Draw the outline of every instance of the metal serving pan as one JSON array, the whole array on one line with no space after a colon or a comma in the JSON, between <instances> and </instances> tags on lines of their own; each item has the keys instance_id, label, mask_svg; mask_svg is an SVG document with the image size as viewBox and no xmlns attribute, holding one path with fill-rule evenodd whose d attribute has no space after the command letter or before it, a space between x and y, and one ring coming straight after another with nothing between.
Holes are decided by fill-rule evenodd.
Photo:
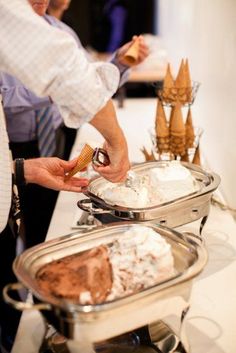
<instances>
[{"instance_id":1,"label":"metal serving pan","mask_svg":"<svg viewBox=\"0 0 236 353\"><path fill-rule=\"evenodd\" d=\"M200 229L200 233L208 216L212 194L217 188L220 182L220 177L214 173L208 173L198 166L190 163L182 162L180 163L188 169L199 184L199 190L190 194L168 202L145 208L130 208L110 205L97 195L106 182L105 178L99 177L92 180L89 186L83 190L84 194L88 197L78 202L78 207L87 212L94 214L108 214L121 219L141 222L154 220L158 223L170 227L176 227L196 220L202 218L202 223ZM153 162L147 162L131 167L135 172L142 173L152 168L163 167L170 162L166 161L155 161Z\"/></svg>"},{"instance_id":2,"label":"metal serving pan","mask_svg":"<svg viewBox=\"0 0 236 353\"><path fill-rule=\"evenodd\" d=\"M124 232L135 226L143 227L145 226L137 222L120 222L72 234L40 244L23 252L14 262L13 269L19 281L19 284L10 284L4 288L4 300L19 310L32 309L40 309L51 324L60 332L70 339L82 342L99 342L165 318L171 315L182 317L183 310L188 307L193 278L197 276L205 266L207 259L206 250L199 237L189 234L183 234L167 228L146 223L145 227L149 227L164 237L171 245L174 258L176 273L174 277L134 294L108 302L95 305L80 305L43 294L38 287L35 277L38 270L44 265L54 260L86 250L104 244L112 243L115 238L123 236ZM10 290L18 289L22 286L29 288L38 304L33 304L16 301L9 296Z\"/></svg>"}]
</instances>

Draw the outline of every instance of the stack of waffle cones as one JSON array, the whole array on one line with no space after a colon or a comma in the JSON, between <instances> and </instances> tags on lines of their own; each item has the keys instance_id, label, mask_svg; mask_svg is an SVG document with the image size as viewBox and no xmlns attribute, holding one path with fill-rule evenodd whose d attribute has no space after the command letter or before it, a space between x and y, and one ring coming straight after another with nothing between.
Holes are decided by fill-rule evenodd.
<instances>
[{"instance_id":1,"label":"stack of waffle cones","mask_svg":"<svg viewBox=\"0 0 236 353\"><path fill-rule=\"evenodd\" d=\"M199 143L198 145L195 152L192 162L192 163L200 166L201 164L200 152L200 148Z\"/></svg>"},{"instance_id":2,"label":"stack of waffle cones","mask_svg":"<svg viewBox=\"0 0 236 353\"><path fill-rule=\"evenodd\" d=\"M69 180L72 176L86 168L88 164L92 161L94 150L90 145L86 144L85 145L81 151L81 152L77 159L77 163L73 170L68 173L65 178L65 180Z\"/></svg>"},{"instance_id":3,"label":"stack of waffle cones","mask_svg":"<svg viewBox=\"0 0 236 353\"><path fill-rule=\"evenodd\" d=\"M191 103L192 99L192 89L191 78L189 68L188 59L184 60L182 59L176 79L174 81L170 68L170 64L168 64L166 73L163 84L163 88L161 96L164 102L174 104L178 101L182 104Z\"/></svg>"},{"instance_id":4,"label":"stack of waffle cones","mask_svg":"<svg viewBox=\"0 0 236 353\"><path fill-rule=\"evenodd\" d=\"M171 158L179 158L183 161L189 162L189 156L192 152L191 149L195 147L195 133L193 125L192 116L190 105L193 99L191 81L188 60L182 60L175 81L174 79L171 70L170 64L168 64L166 73L163 84L163 88L159 97L156 114L155 123L156 143L156 147L161 159L161 154L168 153ZM184 122L182 111L182 106L187 103L189 106L186 122ZM200 158L199 149L196 149L194 157L192 161L193 163L200 164ZM165 105L170 106L170 113L168 120L165 113Z\"/></svg>"},{"instance_id":5,"label":"stack of waffle cones","mask_svg":"<svg viewBox=\"0 0 236 353\"><path fill-rule=\"evenodd\" d=\"M177 92L176 92L174 79L171 72L170 66L169 62L167 68L167 69L163 84L163 92L162 96L164 101L168 103L170 103L174 101Z\"/></svg>"},{"instance_id":6,"label":"stack of waffle cones","mask_svg":"<svg viewBox=\"0 0 236 353\"><path fill-rule=\"evenodd\" d=\"M178 101L173 108L173 109L170 121L170 127L169 125L170 133L170 151L175 155L179 155L181 156L185 154L186 147L185 149L186 135L185 126L181 110L181 105Z\"/></svg>"},{"instance_id":7,"label":"stack of waffle cones","mask_svg":"<svg viewBox=\"0 0 236 353\"><path fill-rule=\"evenodd\" d=\"M191 109L189 108L187 117L185 125L186 129L186 149L191 148L194 146L194 142L195 138L194 129L192 119Z\"/></svg>"},{"instance_id":8,"label":"stack of waffle cones","mask_svg":"<svg viewBox=\"0 0 236 353\"><path fill-rule=\"evenodd\" d=\"M181 103L177 101L175 105L171 107L170 116L169 120L167 119L164 107L162 101L158 100L157 105L155 124L156 152L157 151L161 159L161 154L166 153L170 154L171 158L175 157L175 159L179 158L183 161L189 162L189 154L192 155L192 151L195 147L196 139L195 131L193 125L191 109L189 106L187 116L185 123L182 114L182 107ZM198 148L195 153L192 163L199 164L200 166L200 153ZM150 160L151 156L146 156L145 151L141 151L144 153L146 160Z\"/></svg>"},{"instance_id":9,"label":"stack of waffle cones","mask_svg":"<svg viewBox=\"0 0 236 353\"><path fill-rule=\"evenodd\" d=\"M159 153L164 153L169 151L170 136L169 135L169 129L165 113L164 108L161 101L159 100L158 99L157 106L156 116L155 125L155 129L157 141L156 140L157 146L157 150L158 148Z\"/></svg>"}]
</instances>

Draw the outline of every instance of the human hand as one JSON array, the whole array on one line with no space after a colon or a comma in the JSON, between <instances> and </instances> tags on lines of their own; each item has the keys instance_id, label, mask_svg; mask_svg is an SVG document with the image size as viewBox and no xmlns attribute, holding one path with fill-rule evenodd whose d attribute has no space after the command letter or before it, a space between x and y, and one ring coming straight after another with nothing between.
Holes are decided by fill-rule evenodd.
<instances>
[{"instance_id":1,"label":"human hand","mask_svg":"<svg viewBox=\"0 0 236 353\"><path fill-rule=\"evenodd\" d=\"M107 142L105 142L103 147L106 151L109 157L110 163L108 166L97 166L93 165L94 170L96 171L102 176L108 180L112 182L120 182L125 180L126 178L127 172L130 168L130 164L128 156L128 151L126 141L125 139L121 141L119 145L111 145Z\"/></svg>"},{"instance_id":2,"label":"human hand","mask_svg":"<svg viewBox=\"0 0 236 353\"><path fill-rule=\"evenodd\" d=\"M140 36L133 36L132 41L129 42L122 46L117 52L117 59L119 63L130 67L133 66L137 65L143 62L145 59L149 54L149 49L144 40L144 38L141 34ZM137 39L139 42L139 46L138 57L134 64L128 63L125 59L125 55L128 50L133 44Z\"/></svg>"},{"instance_id":3,"label":"human hand","mask_svg":"<svg viewBox=\"0 0 236 353\"><path fill-rule=\"evenodd\" d=\"M71 171L75 167L77 163L77 159L70 161L65 161L61 159L55 157L49 158L41 158L29 159L24 161L24 172L25 178L27 183L33 183L55 190L60 190L77 192L81 192L81 187L87 186L89 182L87 179L83 178L71 177L69 180L65 181L65 174Z\"/></svg>"},{"instance_id":4,"label":"human hand","mask_svg":"<svg viewBox=\"0 0 236 353\"><path fill-rule=\"evenodd\" d=\"M104 148L107 152L111 163L107 166L102 167L100 166L98 167L94 166L94 170L101 174L105 178L112 182L119 182L125 180L127 172L130 168L130 163L129 163L127 143L123 132L118 122L113 102L110 99L105 106L100 110L90 122L103 136L106 142L104 145Z\"/></svg>"}]
</instances>

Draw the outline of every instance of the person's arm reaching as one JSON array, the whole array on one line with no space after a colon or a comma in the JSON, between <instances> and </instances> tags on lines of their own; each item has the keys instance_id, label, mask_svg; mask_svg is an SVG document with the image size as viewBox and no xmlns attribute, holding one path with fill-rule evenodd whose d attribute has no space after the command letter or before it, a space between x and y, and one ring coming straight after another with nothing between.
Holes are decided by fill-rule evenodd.
<instances>
[{"instance_id":1,"label":"person's arm reaching","mask_svg":"<svg viewBox=\"0 0 236 353\"><path fill-rule=\"evenodd\" d=\"M38 96L50 96L54 102L67 111L67 116L64 121L68 126L77 128L83 123L88 121L102 108L115 92L119 83L119 71L114 65L107 63L89 63L84 54L83 50L79 50L76 42L73 37L69 34L51 26L43 19L36 15L26 0L12 0L10 1L0 0L0 14L1 18L0 37L0 70L4 71L15 76L23 82L28 88L33 90Z\"/></svg>"},{"instance_id":2,"label":"person's arm reaching","mask_svg":"<svg viewBox=\"0 0 236 353\"><path fill-rule=\"evenodd\" d=\"M23 165L24 172L24 176L26 183L34 183L51 189L77 192L81 192L81 187L88 186L88 180L84 178L73 177L66 181L65 182L65 177L66 173L70 172L76 165L77 159L70 161L65 161L55 157L50 158L40 158L24 160L24 167Z\"/></svg>"},{"instance_id":3,"label":"person's arm reaching","mask_svg":"<svg viewBox=\"0 0 236 353\"><path fill-rule=\"evenodd\" d=\"M106 140L105 149L107 150L110 160L110 165L106 167L94 167L102 176L114 182L118 182L122 181L126 178L126 174L130 167L128 156L128 152L127 145L123 132L120 127L117 120L115 110L111 99L106 105L89 123L99 130Z\"/></svg>"},{"instance_id":4,"label":"person's arm reaching","mask_svg":"<svg viewBox=\"0 0 236 353\"><path fill-rule=\"evenodd\" d=\"M133 36L132 41L129 42L123 45L122 47L117 50L116 55L118 61L120 65L125 65L131 67L131 66L135 66L141 63L146 59L149 54L149 48L145 42L144 38L141 34L140 36ZM130 64L128 65L124 58L126 53L130 46L132 46L137 39L139 43L139 49L137 61L134 62L136 63L132 65Z\"/></svg>"},{"instance_id":5,"label":"person's arm reaching","mask_svg":"<svg viewBox=\"0 0 236 353\"><path fill-rule=\"evenodd\" d=\"M77 44L71 35L51 26L34 13L27 0L14 0L8 1L0 0L0 14L1 18L0 37L0 70L7 72L15 76L38 95L51 97L58 107L63 109L63 117L66 125L77 129L82 124L96 117L94 126L103 134L108 144L108 151L111 158L111 164L107 171L106 177L113 181L123 179L129 165L125 140L116 120L115 115L110 117L106 114L106 104L115 92L119 83L119 71L114 65L107 63L89 63L82 50L78 49ZM116 132L104 128L111 123L113 127L118 129L116 138ZM119 139L121 143L119 149L117 143ZM125 151L121 154L125 160L122 160L120 151ZM116 158L114 152L119 153ZM99 113L99 119L95 115ZM109 123L105 120L109 117ZM96 124L97 118L100 124Z\"/></svg>"}]
</instances>

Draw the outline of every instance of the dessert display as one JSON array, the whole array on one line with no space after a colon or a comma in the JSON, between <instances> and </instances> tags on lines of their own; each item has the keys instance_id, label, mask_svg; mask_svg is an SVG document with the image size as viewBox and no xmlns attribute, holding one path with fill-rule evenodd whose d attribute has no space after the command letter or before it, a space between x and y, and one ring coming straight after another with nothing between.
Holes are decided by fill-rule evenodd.
<instances>
[{"instance_id":1,"label":"dessert display","mask_svg":"<svg viewBox=\"0 0 236 353\"><path fill-rule=\"evenodd\" d=\"M197 86L192 83L190 72L189 68L188 59L184 60L182 59L175 81L171 71L170 64L168 64L166 74L164 78L163 84L163 88L157 92L160 99L166 104L174 105L177 101L182 104L192 104L195 97Z\"/></svg>"},{"instance_id":2,"label":"dessert display","mask_svg":"<svg viewBox=\"0 0 236 353\"><path fill-rule=\"evenodd\" d=\"M122 234L107 245L101 245L92 249L65 257L45 265L37 272L36 277L37 283L41 293L63 299L67 299L80 304L96 304L120 298L140 291L172 277L175 275L174 261L170 245L161 235L150 228L136 225L131 228Z\"/></svg>"},{"instance_id":3,"label":"dessert display","mask_svg":"<svg viewBox=\"0 0 236 353\"><path fill-rule=\"evenodd\" d=\"M194 128L193 124L191 108L197 91L193 91L190 74L188 61L186 58L186 61L182 60L176 79L174 80L170 67L168 63L166 74L163 83L163 88L158 90L157 93L158 98L157 105L154 130L151 134L152 142L154 146L154 151L150 154L144 147L142 150L146 160L178 160L200 164L199 140L201 135L201 129ZM199 154L194 158L195 153ZM188 110L185 109L187 106Z\"/></svg>"},{"instance_id":4,"label":"dessert display","mask_svg":"<svg viewBox=\"0 0 236 353\"><path fill-rule=\"evenodd\" d=\"M145 208L155 206L190 194L198 191L200 187L198 183L192 175L191 172L178 161L169 161L163 166L150 169L141 173L135 173L130 186L128 183L121 183L117 184L106 182L104 186L99 189L97 195L106 201L106 203L113 205L117 205L132 208Z\"/></svg>"}]
</instances>

